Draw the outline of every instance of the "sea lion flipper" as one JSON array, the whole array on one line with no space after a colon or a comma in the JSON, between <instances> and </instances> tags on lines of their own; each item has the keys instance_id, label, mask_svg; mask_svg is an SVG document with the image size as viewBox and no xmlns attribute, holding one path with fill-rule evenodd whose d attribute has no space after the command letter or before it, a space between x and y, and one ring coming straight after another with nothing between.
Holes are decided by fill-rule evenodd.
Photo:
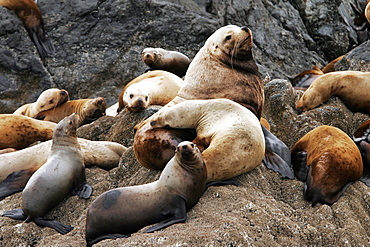
<instances>
[{"instance_id":1,"label":"sea lion flipper","mask_svg":"<svg viewBox=\"0 0 370 247\"><path fill-rule=\"evenodd\" d=\"M64 235L74 229L72 226L68 226L61 223L55 220L45 219L43 217L39 217L32 220L36 223L35 224L41 227L48 227L53 229Z\"/></svg>"},{"instance_id":2,"label":"sea lion flipper","mask_svg":"<svg viewBox=\"0 0 370 247\"><path fill-rule=\"evenodd\" d=\"M185 222L187 217L186 212L186 199L180 196L176 196L173 201L168 207L171 209L169 211L165 211L161 213L170 217L149 228L144 231L144 233L149 233L163 229L169 226L177 223L181 223Z\"/></svg>"},{"instance_id":3,"label":"sea lion flipper","mask_svg":"<svg viewBox=\"0 0 370 247\"><path fill-rule=\"evenodd\" d=\"M292 161L294 169L295 176L300 180L302 181L306 181L309 170L309 168L307 165L307 152L303 151L298 151L300 152L292 152Z\"/></svg>"},{"instance_id":4,"label":"sea lion flipper","mask_svg":"<svg viewBox=\"0 0 370 247\"><path fill-rule=\"evenodd\" d=\"M274 135L267 129L261 124L262 130L265 137L265 141L266 149L267 149L272 152L277 154L278 155L289 165L291 165L291 160L290 151L289 149L284 142L279 139Z\"/></svg>"},{"instance_id":5,"label":"sea lion flipper","mask_svg":"<svg viewBox=\"0 0 370 247\"><path fill-rule=\"evenodd\" d=\"M83 183L78 186L76 186L72 192L72 195L78 195L80 198L87 199L91 196L93 188L92 190L92 188L89 184L85 183Z\"/></svg>"},{"instance_id":6,"label":"sea lion flipper","mask_svg":"<svg viewBox=\"0 0 370 247\"><path fill-rule=\"evenodd\" d=\"M28 170L23 170L14 172L8 175L0 184L0 198L4 198L18 192L21 192L24 188L27 182L32 175L35 171L36 170L30 169L26 169Z\"/></svg>"},{"instance_id":7,"label":"sea lion flipper","mask_svg":"<svg viewBox=\"0 0 370 247\"><path fill-rule=\"evenodd\" d=\"M53 55L55 52L55 48L53 44L46 33L41 26L34 26L36 27L28 28L30 36L36 47L40 55L43 60L47 57Z\"/></svg>"},{"instance_id":8,"label":"sea lion flipper","mask_svg":"<svg viewBox=\"0 0 370 247\"><path fill-rule=\"evenodd\" d=\"M102 235L94 239L87 241L86 247L90 247L99 242L105 239L112 239L123 238L127 238L131 236L131 234L126 235L118 234L105 234L107 235Z\"/></svg>"},{"instance_id":9,"label":"sea lion flipper","mask_svg":"<svg viewBox=\"0 0 370 247\"><path fill-rule=\"evenodd\" d=\"M24 213L22 209L20 208L18 209L10 210L3 213L2 215L3 217L7 217L18 220L25 220L27 217Z\"/></svg>"},{"instance_id":10,"label":"sea lion flipper","mask_svg":"<svg viewBox=\"0 0 370 247\"><path fill-rule=\"evenodd\" d=\"M263 159L263 162L267 168L272 170L281 174L283 178L294 179L294 174L289 165L278 155L277 154L266 149L265 151L265 155Z\"/></svg>"},{"instance_id":11,"label":"sea lion flipper","mask_svg":"<svg viewBox=\"0 0 370 247\"><path fill-rule=\"evenodd\" d=\"M206 186L205 190L212 186L219 186L230 185L239 186L241 183L238 181L232 178L233 179L229 179L221 181L216 181L208 182L206 185Z\"/></svg>"}]
</instances>

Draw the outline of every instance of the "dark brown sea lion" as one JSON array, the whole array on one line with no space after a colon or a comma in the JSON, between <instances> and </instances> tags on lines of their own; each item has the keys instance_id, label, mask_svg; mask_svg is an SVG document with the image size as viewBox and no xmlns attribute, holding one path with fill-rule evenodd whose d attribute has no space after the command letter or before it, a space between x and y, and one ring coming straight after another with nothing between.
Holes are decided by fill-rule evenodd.
<instances>
[{"instance_id":1,"label":"dark brown sea lion","mask_svg":"<svg viewBox=\"0 0 370 247\"><path fill-rule=\"evenodd\" d=\"M351 138L341 130L335 127L324 125L312 130L302 137L294 146L291 150L293 167L296 177L305 182L304 191L305 200L312 201L313 207L317 202L330 205L337 201L351 183L357 180L362 176L363 170L362 160L360 152Z\"/></svg>"},{"instance_id":2,"label":"dark brown sea lion","mask_svg":"<svg viewBox=\"0 0 370 247\"><path fill-rule=\"evenodd\" d=\"M0 0L0 5L14 11L17 16L22 20L25 27L28 32L31 39L35 45L39 53L42 60L54 54L55 53L55 49L53 44L49 38L44 28L44 25L41 13L35 1L31 0Z\"/></svg>"},{"instance_id":3,"label":"dark brown sea lion","mask_svg":"<svg viewBox=\"0 0 370 247\"><path fill-rule=\"evenodd\" d=\"M175 155L166 166L158 180L152 183L114 189L104 193L97 198L88 208L86 222L86 238L87 246L91 246L96 243L104 239L128 237L132 233L136 232L146 226L156 223L159 223L145 230L146 233L156 231L177 223L184 222L187 217L186 212L190 210L198 201L203 194L206 187L206 182L207 172L200 152L196 145L190 142L182 142L177 146Z\"/></svg>"},{"instance_id":4,"label":"dark brown sea lion","mask_svg":"<svg viewBox=\"0 0 370 247\"><path fill-rule=\"evenodd\" d=\"M184 54L177 51L169 51L161 48L157 48L147 47L142 52L142 61L152 69L157 70L164 70L173 73L181 78L185 75L190 63L190 59Z\"/></svg>"},{"instance_id":5,"label":"dark brown sea lion","mask_svg":"<svg viewBox=\"0 0 370 247\"><path fill-rule=\"evenodd\" d=\"M92 188L86 183L85 170L82 154L76 135L76 129L78 126L78 114L73 114L59 122L54 131L52 146L47 162L33 174L27 183L25 188L22 193L22 208L8 211L1 215L15 219L24 220L27 222L34 221L39 227L50 227L62 234L66 234L73 229L73 227L64 225L58 221L45 219L44 217L50 210L56 206L66 197L70 194L77 195L81 198L89 198L92 192Z\"/></svg>"}]
</instances>

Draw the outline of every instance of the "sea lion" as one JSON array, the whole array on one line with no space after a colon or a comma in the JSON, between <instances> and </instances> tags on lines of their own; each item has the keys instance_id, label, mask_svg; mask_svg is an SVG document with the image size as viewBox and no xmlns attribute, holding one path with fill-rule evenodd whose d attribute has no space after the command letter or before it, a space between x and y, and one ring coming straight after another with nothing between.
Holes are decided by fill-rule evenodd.
<instances>
[{"instance_id":1,"label":"sea lion","mask_svg":"<svg viewBox=\"0 0 370 247\"><path fill-rule=\"evenodd\" d=\"M370 96L368 93L370 89L370 72L350 71L339 71L325 74L315 80L298 101L296 105L298 113L312 109L327 101L332 96L336 96L340 98L347 107L347 108L353 112L361 112L366 114L370 114Z\"/></svg>"},{"instance_id":2,"label":"sea lion","mask_svg":"<svg viewBox=\"0 0 370 247\"><path fill-rule=\"evenodd\" d=\"M156 231L177 223L185 222L187 217L186 212L190 210L198 201L201 197L206 187L206 180L207 172L200 152L196 145L190 142L182 142L177 146L175 155L166 166L158 180L154 182L146 184L113 189L104 193L94 200L87 210L86 227L86 238L87 246L91 246L96 243L104 239L111 238L119 238L126 237L148 225L159 223L144 231L147 233Z\"/></svg>"},{"instance_id":3,"label":"sea lion","mask_svg":"<svg viewBox=\"0 0 370 247\"><path fill-rule=\"evenodd\" d=\"M370 22L370 0L368 0L366 3L365 7L364 14L369 24Z\"/></svg>"},{"instance_id":4,"label":"sea lion","mask_svg":"<svg viewBox=\"0 0 370 247\"><path fill-rule=\"evenodd\" d=\"M344 56L344 55L338 57L330 62L322 69L321 69L317 66L313 66L312 69L304 71L299 74L292 79L291 82L295 89L305 90L311 85L313 81L322 75L330 72L334 72L336 71L335 66L336 63L341 60Z\"/></svg>"},{"instance_id":5,"label":"sea lion","mask_svg":"<svg viewBox=\"0 0 370 247\"><path fill-rule=\"evenodd\" d=\"M158 105L163 106L170 102L177 94L181 87L184 80L173 74L172 75L158 76L150 78L144 79L127 87L123 95L123 102L125 106L128 111L137 112L142 111L151 105Z\"/></svg>"},{"instance_id":6,"label":"sea lion","mask_svg":"<svg viewBox=\"0 0 370 247\"><path fill-rule=\"evenodd\" d=\"M49 155L52 143L52 139L25 149L14 152L3 154L0 155L0 199L18 192L22 191L27 182L34 172L36 171L45 164ZM95 166L94 165L107 170L117 167L121 156L127 148L120 144L115 142L105 141L92 141L80 138L77 138L82 151L85 167Z\"/></svg>"},{"instance_id":7,"label":"sea lion","mask_svg":"<svg viewBox=\"0 0 370 247\"><path fill-rule=\"evenodd\" d=\"M26 104L17 109L13 114L26 115L24 116L32 117L36 116L39 113L56 107L57 106L62 104L69 100L69 95L67 91L65 90L61 90L56 88L52 88L46 90L41 93L36 102Z\"/></svg>"},{"instance_id":8,"label":"sea lion","mask_svg":"<svg viewBox=\"0 0 370 247\"><path fill-rule=\"evenodd\" d=\"M101 117L105 115L105 111L107 107L105 99L103 97L99 97L94 99L87 99L71 100L50 110L41 112L34 117L34 118L42 120L49 121L57 123L65 117L70 115L73 113L77 113L79 116L79 126L90 123Z\"/></svg>"},{"instance_id":9,"label":"sea lion","mask_svg":"<svg viewBox=\"0 0 370 247\"><path fill-rule=\"evenodd\" d=\"M257 117L248 109L228 99L211 99L209 100L188 100L162 110L153 118L151 118L151 126L154 128L181 128L196 129L197 137L193 141L200 149L207 168L207 182L214 181L220 181L228 179L249 171L261 164L265 151L265 141L261 125Z\"/></svg>"},{"instance_id":10,"label":"sea lion","mask_svg":"<svg viewBox=\"0 0 370 247\"><path fill-rule=\"evenodd\" d=\"M21 19L25 27L28 32L31 39L35 45L42 60L54 54L55 50L54 46L52 42L48 36L44 28L43 20L39 9L36 3L32 0L0 0L0 5L14 11L17 16Z\"/></svg>"},{"instance_id":11,"label":"sea lion","mask_svg":"<svg viewBox=\"0 0 370 247\"><path fill-rule=\"evenodd\" d=\"M7 114L0 114L0 149L9 148L22 149L26 147L34 142L39 141L45 141L51 139L53 134L54 129L56 125L55 123L48 122L34 119L26 116L21 115Z\"/></svg>"},{"instance_id":12,"label":"sea lion","mask_svg":"<svg viewBox=\"0 0 370 247\"><path fill-rule=\"evenodd\" d=\"M363 168L361 155L353 140L345 133L341 130L335 127L324 125L312 130L302 137L293 147L291 152L292 156L293 169L297 178L305 182L304 189L305 200L312 201L312 207L318 202L330 205L337 201L351 183L359 179L363 172Z\"/></svg>"},{"instance_id":13,"label":"sea lion","mask_svg":"<svg viewBox=\"0 0 370 247\"><path fill-rule=\"evenodd\" d=\"M3 154L12 152L19 151L17 149L13 148L7 148L3 149L0 149L0 154Z\"/></svg>"},{"instance_id":14,"label":"sea lion","mask_svg":"<svg viewBox=\"0 0 370 247\"><path fill-rule=\"evenodd\" d=\"M364 171L360 180L370 187L370 134L370 120L366 120L368 121L363 122L355 131L353 135L353 139L360 151L362 156L363 166Z\"/></svg>"},{"instance_id":15,"label":"sea lion","mask_svg":"<svg viewBox=\"0 0 370 247\"><path fill-rule=\"evenodd\" d=\"M117 112L118 112L122 111L125 107L124 98L124 93L126 92L127 88L133 85L134 84L138 83L143 80L145 80L151 78L166 78L169 80L176 81L181 84L183 83L182 79L172 73L166 71L160 70L153 70L155 71L150 71L143 74L135 78L125 85L118 98L118 107ZM166 92L162 92L163 95Z\"/></svg>"},{"instance_id":16,"label":"sea lion","mask_svg":"<svg viewBox=\"0 0 370 247\"><path fill-rule=\"evenodd\" d=\"M8 211L1 215L12 218L26 220L27 223L33 221L37 225L41 227L50 227L62 234L66 234L73 229L73 227L64 225L58 221L45 219L43 218L50 210L56 206L66 197L70 194L77 195L81 198L88 199L92 192L91 186L86 183L85 170L82 154L76 135L76 129L78 126L78 114L74 114L65 118L56 125L54 132L51 149L47 162L32 175L22 193L22 208Z\"/></svg>"},{"instance_id":17,"label":"sea lion","mask_svg":"<svg viewBox=\"0 0 370 247\"><path fill-rule=\"evenodd\" d=\"M177 51L169 51L162 48L154 48L150 47L146 48L142 51L142 61L152 69L157 70L164 70L173 73L181 78L185 75L190 63L190 59L184 54Z\"/></svg>"},{"instance_id":18,"label":"sea lion","mask_svg":"<svg viewBox=\"0 0 370 247\"><path fill-rule=\"evenodd\" d=\"M262 79L259 73L258 68L253 58L252 49L253 44L252 33L250 29L246 27L240 27L233 25L229 25L219 29L208 38L204 45L198 52L192 61L185 76L184 83L177 95L174 99L152 116L154 116L167 107L173 106L185 100L198 99L204 99L227 98L236 102L251 110L260 120L264 102L264 95ZM165 140L164 129L158 129L159 133L155 133L157 130L150 127L151 116L149 118L138 124L135 128L134 148L136 153L145 153L144 157L137 156L138 160L146 159L150 162L164 166L168 161L169 154L164 155L159 149L163 148L167 152L176 147L169 148L164 146L169 144L172 139L179 139L173 132L168 135L171 140ZM284 171L289 170L290 158L290 151L288 147L270 132L267 130L263 132L267 135L266 142L266 147L275 149L266 151L266 155L265 164L272 169L278 168L278 171L285 176L292 178L293 172L287 172L290 174L284 174ZM189 140L190 136L181 140Z\"/></svg>"}]
</instances>

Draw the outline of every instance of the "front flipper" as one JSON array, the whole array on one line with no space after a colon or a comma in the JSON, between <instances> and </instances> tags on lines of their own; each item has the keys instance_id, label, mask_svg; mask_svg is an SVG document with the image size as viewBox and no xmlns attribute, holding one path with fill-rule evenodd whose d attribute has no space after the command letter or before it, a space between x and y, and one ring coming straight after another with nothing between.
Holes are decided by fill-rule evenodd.
<instances>
[{"instance_id":1,"label":"front flipper","mask_svg":"<svg viewBox=\"0 0 370 247\"><path fill-rule=\"evenodd\" d=\"M14 172L8 175L0 184L0 198L4 198L18 192L20 192L23 190L29 179L35 171L36 170L30 169L26 170L23 170Z\"/></svg>"},{"instance_id":2,"label":"front flipper","mask_svg":"<svg viewBox=\"0 0 370 247\"><path fill-rule=\"evenodd\" d=\"M86 247L90 247L99 242L105 239L113 239L122 238L126 238L132 236L129 234L130 235L114 234L105 234L107 235L102 235L92 240L87 241Z\"/></svg>"},{"instance_id":3,"label":"front flipper","mask_svg":"<svg viewBox=\"0 0 370 247\"><path fill-rule=\"evenodd\" d=\"M292 159L293 167L295 175L298 179L302 181L306 181L309 170L309 168L307 165L307 152L303 151L298 151L300 152L292 152Z\"/></svg>"},{"instance_id":4,"label":"front flipper","mask_svg":"<svg viewBox=\"0 0 370 247\"><path fill-rule=\"evenodd\" d=\"M5 217L7 217L18 220L26 220L27 216L25 215L23 210L21 209L16 209L12 210L4 212L2 216Z\"/></svg>"},{"instance_id":5,"label":"front flipper","mask_svg":"<svg viewBox=\"0 0 370 247\"><path fill-rule=\"evenodd\" d=\"M86 183L82 183L74 188L72 192L72 195L78 195L80 198L87 199L91 196L93 188L92 190L92 187L90 185Z\"/></svg>"},{"instance_id":6,"label":"front flipper","mask_svg":"<svg viewBox=\"0 0 370 247\"><path fill-rule=\"evenodd\" d=\"M370 187L370 144L366 141L362 140L357 143L356 143L362 155L363 161L363 173L361 178L359 179L368 186Z\"/></svg>"},{"instance_id":7,"label":"front flipper","mask_svg":"<svg viewBox=\"0 0 370 247\"><path fill-rule=\"evenodd\" d=\"M41 227L48 227L53 229L64 235L74 229L72 226L68 226L61 223L55 220L45 219L43 217L39 217L35 219L33 219L31 220L35 222L35 224Z\"/></svg>"},{"instance_id":8,"label":"front flipper","mask_svg":"<svg viewBox=\"0 0 370 247\"><path fill-rule=\"evenodd\" d=\"M280 140L269 131L262 125L261 125L265 138L265 143L266 147L265 154L263 161L267 168L275 171L281 174L285 178L294 179L294 174L290 166L291 163L290 152L289 148Z\"/></svg>"},{"instance_id":9,"label":"front flipper","mask_svg":"<svg viewBox=\"0 0 370 247\"><path fill-rule=\"evenodd\" d=\"M216 181L208 182L206 185L206 186L205 190L212 186L219 186L230 185L239 186L240 184L240 182L234 179L226 179L228 180Z\"/></svg>"},{"instance_id":10,"label":"front flipper","mask_svg":"<svg viewBox=\"0 0 370 247\"><path fill-rule=\"evenodd\" d=\"M185 222L187 218L186 211L186 200L180 196L176 196L174 201L168 206L171 208L161 213L165 216L168 216L168 218L151 227L144 231L144 233L149 233L163 229L173 224Z\"/></svg>"}]
</instances>

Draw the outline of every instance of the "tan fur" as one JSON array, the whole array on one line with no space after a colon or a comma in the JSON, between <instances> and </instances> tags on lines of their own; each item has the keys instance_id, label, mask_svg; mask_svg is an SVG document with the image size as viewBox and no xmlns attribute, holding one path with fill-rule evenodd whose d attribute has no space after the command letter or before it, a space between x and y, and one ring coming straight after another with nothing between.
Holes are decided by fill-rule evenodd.
<instances>
[{"instance_id":1,"label":"tan fur","mask_svg":"<svg viewBox=\"0 0 370 247\"><path fill-rule=\"evenodd\" d=\"M298 152L303 151L307 152L307 158L306 163L307 167L311 167L311 171L308 175L307 182L307 193L311 193L314 199L323 203L331 204L338 200L341 194L340 192L346 184L357 180L361 177L363 170L361 154L352 139L340 129L330 126L323 125L314 129L306 134L296 143L292 149L292 158ZM293 158L293 166L295 171L302 168L295 163Z\"/></svg>"},{"instance_id":2,"label":"tan fur","mask_svg":"<svg viewBox=\"0 0 370 247\"><path fill-rule=\"evenodd\" d=\"M36 102L32 103L26 104L17 109L13 114L24 115L29 117L33 117L37 115L39 113L56 107L57 106L62 104L69 100L69 95L67 91L65 90L61 90L56 88L52 88L46 90L41 93Z\"/></svg>"},{"instance_id":3,"label":"tan fur","mask_svg":"<svg viewBox=\"0 0 370 247\"><path fill-rule=\"evenodd\" d=\"M105 99L101 97L93 99L83 99L67 101L67 102L53 109L39 113L34 118L57 123L65 117L70 115L73 113L77 113L79 116L79 126L83 124L92 122L102 116L105 115L106 105Z\"/></svg>"},{"instance_id":4,"label":"tan fur","mask_svg":"<svg viewBox=\"0 0 370 247\"><path fill-rule=\"evenodd\" d=\"M368 0L366 3L365 7L364 14L368 22L370 23L370 0Z\"/></svg>"},{"instance_id":5,"label":"tan fur","mask_svg":"<svg viewBox=\"0 0 370 247\"><path fill-rule=\"evenodd\" d=\"M45 141L51 139L53 134L54 129L56 125L55 123L47 122L34 119L26 116L11 114L0 114L0 149L9 148L23 149L34 142L39 141Z\"/></svg>"},{"instance_id":6,"label":"tan fur","mask_svg":"<svg viewBox=\"0 0 370 247\"><path fill-rule=\"evenodd\" d=\"M170 102L177 94L181 87L184 80L173 74L170 75L165 75L144 79L127 87L123 95L123 101L125 106L127 110L135 112L142 111L151 105L159 105L163 106Z\"/></svg>"},{"instance_id":7,"label":"tan fur","mask_svg":"<svg viewBox=\"0 0 370 247\"><path fill-rule=\"evenodd\" d=\"M173 73L181 78L185 75L190 63L190 59L185 55L179 52L175 51L170 51L160 48L154 48L150 47L144 49L142 53L142 58L143 62L151 68L157 70L164 70Z\"/></svg>"},{"instance_id":8,"label":"tan fur","mask_svg":"<svg viewBox=\"0 0 370 247\"><path fill-rule=\"evenodd\" d=\"M24 170L31 170L35 171L45 163L49 155L52 142L52 139L33 146L17 151L0 155L0 182L4 180L8 175L14 172ZM118 166L119 160L123 153L127 148L120 144L115 142L103 141L94 141L78 138L79 143L82 151L85 165L87 167L95 165L104 169L111 169Z\"/></svg>"},{"instance_id":9,"label":"tan fur","mask_svg":"<svg viewBox=\"0 0 370 247\"><path fill-rule=\"evenodd\" d=\"M158 77L162 77L167 76L171 78L171 77L175 75L171 73L166 71L160 70L153 70L155 71L150 71L139 76L135 78L128 83L126 85L121 92L118 98L118 107L117 112L118 112L122 111L125 107L124 101L123 100L126 89L132 85L138 83L143 80L150 78Z\"/></svg>"},{"instance_id":10,"label":"tan fur","mask_svg":"<svg viewBox=\"0 0 370 247\"><path fill-rule=\"evenodd\" d=\"M342 71L338 72L333 72L323 75L314 81L311 85L305 92L296 104L296 108L300 111L306 111L314 108L327 101L332 96L338 96L349 109L354 112L360 112L368 114L370 113L370 94L368 93L370 89L370 72L348 71Z\"/></svg>"},{"instance_id":11,"label":"tan fur","mask_svg":"<svg viewBox=\"0 0 370 247\"><path fill-rule=\"evenodd\" d=\"M197 137L193 142L197 144L200 150L204 150L202 154L207 170L207 181L215 181L228 179L249 171L261 164L265 151L265 142L264 137L259 120L250 110L228 99L212 99L210 100L190 100L184 101L174 106L163 108L151 119L151 124L153 128L161 128L165 127L176 128L187 128L196 129Z\"/></svg>"}]
</instances>

